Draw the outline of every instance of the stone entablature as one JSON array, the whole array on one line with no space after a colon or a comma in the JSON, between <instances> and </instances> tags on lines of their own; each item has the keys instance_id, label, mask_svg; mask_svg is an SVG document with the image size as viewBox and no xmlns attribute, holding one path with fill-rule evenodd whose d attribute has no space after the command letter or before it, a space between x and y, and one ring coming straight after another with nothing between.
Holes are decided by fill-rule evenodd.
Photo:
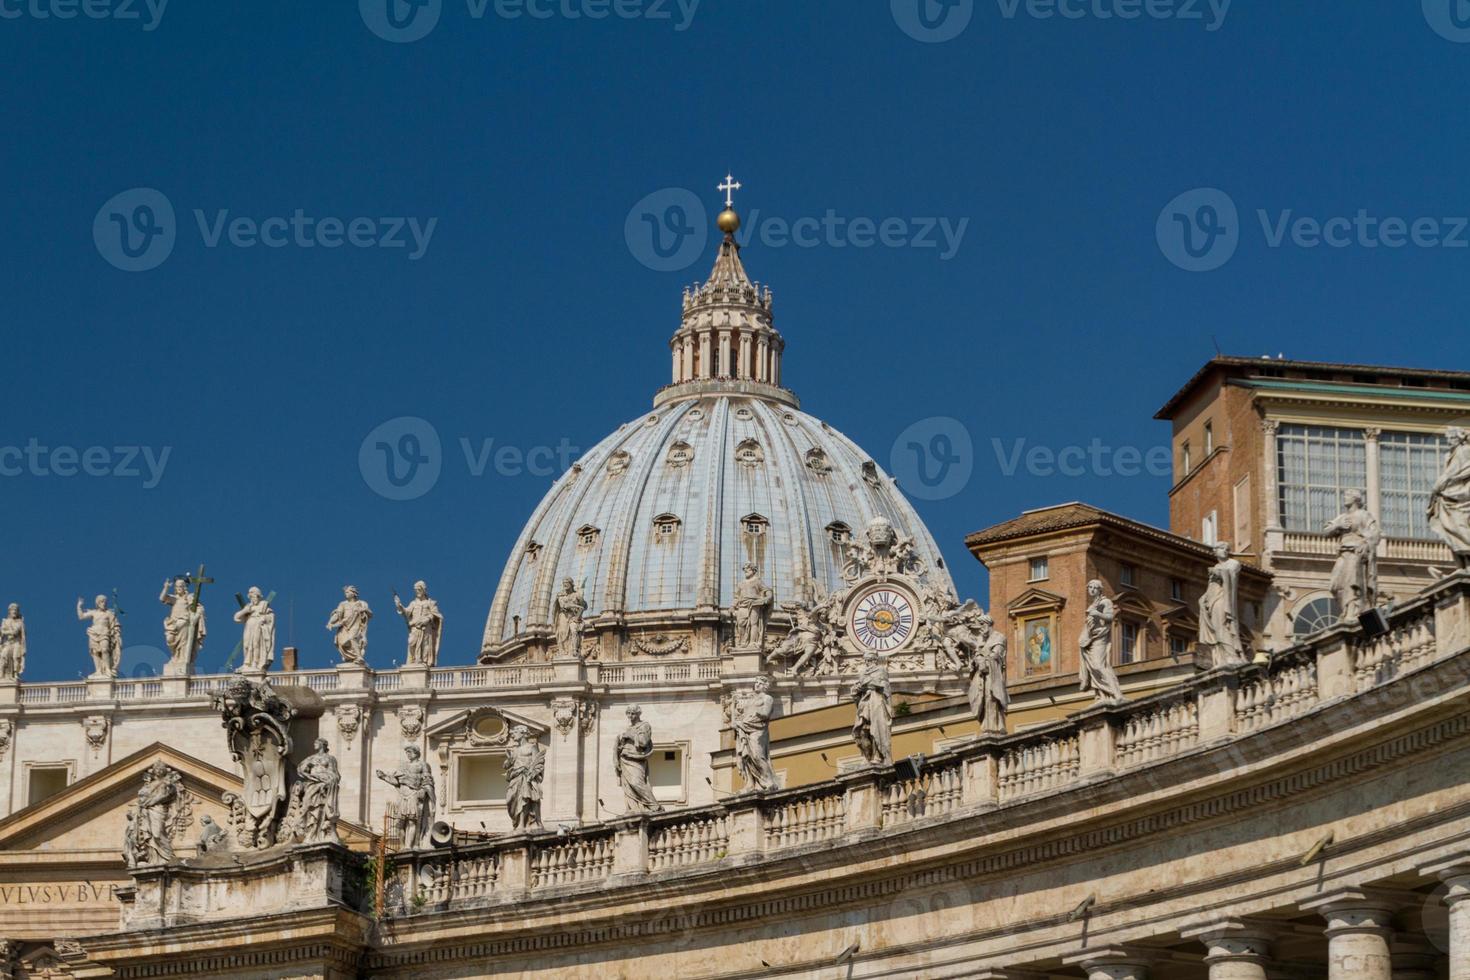
<instances>
[{"instance_id":1,"label":"stone entablature","mask_svg":"<svg viewBox=\"0 0 1470 980\"><path fill-rule=\"evenodd\" d=\"M1044 976L1091 963L1198 963L1200 941L1214 958L1232 955L1223 937L1270 932L1281 945L1251 947L1253 956L1330 945L1334 980L1342 979L1337 919L1369 904L1381 914L1432 906L1440 878L1464 892L1464 844L1470 825L1463 772L1470 748L1470 575L1461 573L1394 611L1389 635L1372 642L1345 628L1323 634L1266 664L1221 668L1153 698L1125 705L1103 705L1046 728L979 740L925 761L916 775L880 766L805 788L547 834L521 834L459 849L399 855L401 904L383 921L365 966L371 976L470 977L486 961L571 978L593 954L606 970L635 962L641 975L759 975L763 968L813 972L843 956L860 961L863 974ZM121 942L122 936L83 940L82 947L113 966L144 962L186 968L169 952L193 946L197 958L210 946L203 934L185 931ZM1470 947L1454 947L1451 976L1470 970ZM240 934L272 935L268 915ZM1456 897L1457 935L1463 939L1465 904Z\"/></svg>"}]
</instances>

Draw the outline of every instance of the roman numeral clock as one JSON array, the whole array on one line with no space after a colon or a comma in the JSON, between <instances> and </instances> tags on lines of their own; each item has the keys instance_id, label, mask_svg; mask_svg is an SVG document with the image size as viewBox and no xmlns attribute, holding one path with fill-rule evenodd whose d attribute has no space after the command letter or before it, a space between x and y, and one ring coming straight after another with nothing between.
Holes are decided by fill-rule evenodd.
<instances>
[{"instance_id":1,"label":"roman numeral clock","mask_svg":"<svg viewBox=\"0 0 1470 980\"><path fill-rule=\"evenodd\" d=\"M871 586L859 592L849 606L846 625L847 636L860 652L873 651L886 656L903 647L915 633L917 602L908 590L891 582Z\"/></svg>"}]
</instances>

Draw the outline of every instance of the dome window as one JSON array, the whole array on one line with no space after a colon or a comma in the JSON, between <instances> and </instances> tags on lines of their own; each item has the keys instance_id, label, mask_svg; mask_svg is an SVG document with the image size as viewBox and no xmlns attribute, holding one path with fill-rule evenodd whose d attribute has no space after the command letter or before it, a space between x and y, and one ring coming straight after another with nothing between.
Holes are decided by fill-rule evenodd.
<instances>
[{"instance_id":1,"label":"dome window","mask_svg":"<svg viewBox=\"0 0 1470 980\"><path fill-rule=\"evenodd\" d=\"M819 448L813 448L806 453L805 458L806 466L813 472L819 475L829 474L833 469L825 451Z\"/></svg>"},{"instance_id":2,"label":"dome window","mask_svg":"<svg viewBox=\"0 0 1470 980\"><path fill-rule=\"evenodd\" d=\"M694 455L694 450L687 442L679 441L671 445L667 455L667 461L670 466L677 467L685 467L692 462Z\"/></svg>"},{"instance_id":3,"label":"dome window","mask_svg":"<svg viewBox=\"0 0 1470 980\"><path fill-rule=\"evenodd\" d=\"M581 527L577 530L578 542L578 546L582 548L590 548L596 546L600 537L601 530L589 524Z\"/></svg>"},{"instance_id":4,"label":"dome window","mask_svg":"<svg viewBox=\"0 0 1470 980\"><path fill-rule=\"evenodd\" d=\"M672 514L665 513L653 518L653 530L655 538L662 539L670 538L678 533L681 523L679 518Z\"/></svg>"},{"instance_id":5,"label":"dome window","mask_svg":"<svg viewBox=\"0 0 1470 980\"><path fill-rule=\"evenodd\" d=\"M736 410L735 415L736 419L742 421L749 421L753 419L753 412L748 408L742 407Z\"/></svg>"},{"instance_id":6,"label":"dome window","mask_svg":"<svg viewBox=\"0 0 1470 980\"><path fill-rule=\"evenodd\" d=\"M736 450L736 459L740 464L751 467L757 466L764 462L764 452L759 442L751 437L739 443Z\"/></svg>"},{"instance_id":7,"label":"dome window","mask_svg":"<svg viewBox=\"0 0 1470 980\"><path fill-rule=\"evenodd\" d=\"M744 517L741 522L743 531L748 535L759 537L766 535L769 525L769 520L758 514L751 514Z\"/></svg>"},{"instance_id":8,"label":"dome window","mask_svg":"<svg viewBox=\"0 0 1470 980\"><path fill-rule=\"evenodd\" d=\"M881 481L876 464L870 460L863 463L861 469L863 480L870 486L875 489L881 489Z\"/></svg>"},{"instance_id":9,"label":"dome window","mask_svg":"<svg viewBox=\"0 0 1470 980\"><path fill-rule=\"evenodd\" d=\"M839 545L844 545L850 542L852 538L852 532L850 526L840 521L835 521L826 526L826 530L832 542Z\"/></svg>"}]
</instances>

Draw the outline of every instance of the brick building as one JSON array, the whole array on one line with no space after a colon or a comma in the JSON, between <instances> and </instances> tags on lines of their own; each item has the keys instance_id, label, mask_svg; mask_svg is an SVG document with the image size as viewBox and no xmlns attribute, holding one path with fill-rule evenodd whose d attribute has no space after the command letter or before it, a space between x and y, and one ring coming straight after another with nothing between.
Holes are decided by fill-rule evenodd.
<instances>
[{"instance_id":1,"label":"brick building","mask_svg":"<svg viewBox=\"0 0 1470 980\"><path fill-rule=\"evenodd\" d=\"M1006 630L1010 647L1009 682L1016 693L1076 686L1079 657L1077 639L1084 625L1087 581L1098 578L1118 608L1113 643L1114 661L1125 690L1151 686L1176 675L1194 672L1199 601L1206 587L1208 570L1217 561L1209 546L1080 502L1027 511L1019 517L966 536L966 546L990 573L990 611L999 628ZM1270 582L1268 574L1247 563L1241 575L1240 602L1248 646L1260 631Z\"/></svg>"},{"instance_id":2,"label":"brick building","mask_svg":"<svg viewBox=\"0 0 1470 980\"><path fill-rule=\"evenodd\" d=\"M1218 357L1208 361L1154 416L1171 423L1175 481L1170 491L1170 530L1201 543L1229 540L1236 554L1271 573L1276 583L1265 608L1265 640L1277 649L1336 620L1337 608L1326 591L1337 545L1321 533L1323 524L1341 511L1343 494L1352 488L1365 491L1368 509L1379 518L1383 535L1378 554L1382 599L1406 599L1435 580L1434 568L1453 565L1449 551L1429 530L1424 516L1429 492L1444 462L1443 430L1470 417L1470 373L1272 359Z\"/></svg>"}]
</instances>

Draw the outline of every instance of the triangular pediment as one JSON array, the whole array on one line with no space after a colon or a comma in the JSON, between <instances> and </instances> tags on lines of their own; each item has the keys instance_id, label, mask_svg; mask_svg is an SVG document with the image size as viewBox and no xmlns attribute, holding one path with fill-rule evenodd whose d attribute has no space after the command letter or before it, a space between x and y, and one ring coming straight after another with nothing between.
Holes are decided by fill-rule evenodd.
<instances>
[{"instance_id":1,"label":"triangular pediment","mask_svg":"<svg viewBox=\"0 0 1470 980\"><path fill-rule=\"evenodd\" d=\"M1058 611L1066 604L1066 597L1043 589L1033 587L1028 589L1010 601L1006 606L1009 616L1016 617L1031 613Z\"/></svg>"},{"instance_id":2,"label":"triangular pediment","mask_svg":"<svg viewBox=\"0 0 1470 980\"><path fill-rule=\"evenodd\" d=\"M535 737L540 738L549 735L549 727L517 713L490 706L462 710L427 729L426 734L431 742L457 742L462 741L478 745L508 745L510 731L518 725L526 727Z\"/></svg>"},{"instance_id":3,"label":"triangular pediment","mask_svg":"<svg viewBox=\"0 0 1470 980\"><path fill-rule=\"evenodd\" d=\"M1161 612L1160 617L1169 629L1197 631L1199 622L1196 610L1184 603L1178 603Z\"/></svg>"},{"instance_id":4,"label":"triangular pediment","mask_svg":"<svg viewBox=\"0 0 1470 980\"><path fill-rule=\"evenodd\" d=\"M121 850L127 814L137 797L146 770L157 761L177 771L189 801L188 826L181 827L177 848L181 857L191 854L198 838L201 817L208 815L222 827L229 827L229 812L222 799L225 793L241 793L241 782L238 776L197 759L163 743L154 743L68 786L65 790L0 820L0 853L21 851L77 855L82 854L122 865ZM339 832L347 845L365 849L372 838L366 827L340 820Z\"/></svg>"},{"instance_id":5,"label":"triangular pediment","mask_svg":"<svg viewBox=\"0 0 1470 980\"><path fill-rule=\"evenodd\" d=\"M1137 590L1132 588L1124 588L1114 597L1114 602L1118 611L1147 619L1152 618L1154 609L1147 597Z\"/></svg>"}]
</instances>

